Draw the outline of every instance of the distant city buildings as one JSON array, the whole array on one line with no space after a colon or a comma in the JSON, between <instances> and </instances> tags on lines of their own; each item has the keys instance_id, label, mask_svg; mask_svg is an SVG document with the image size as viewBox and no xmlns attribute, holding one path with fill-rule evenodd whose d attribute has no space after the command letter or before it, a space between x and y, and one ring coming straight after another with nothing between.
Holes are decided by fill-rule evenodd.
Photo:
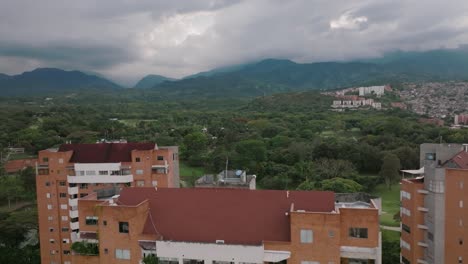
<instances>
[{"instance_id":1,"label":"distant city buildings","mask_svg":"<svg viewBox=\"0 0 468 264\"><path fill-rule=\"evenodd\" d=\"M368 106L377 109L381 109L381 103L377 102L373 102L375 101L372 99L368 99L360 98L357 100L334 100L332 105L331 107L335 109L357 108Z\"/></svg>"},{"instance_id":2,"label":"distant city buildings","mask_svg":"<svg viewBox=\"0 0 468 264\"><path fill-rule=\"evenodd\" d=\"M378 96L376 97L381 97L385 92L385 86L371 86L369 87L360 87L358 88L359 94L359 96L374 95Z\"/></svg>"},{"instance_id":3,"label":"distant city buildings","mask_svg":"<svg viewBox=\"0 0 468 264\"><path fill-rule=\"evenodd\" d=\"M464 126L468 125L468 114L459 114L454 116L454 125L457 126Z\"/></svg>"},{"instance_id":4,"label":"distant city buildings","mask_svg":"<svg viewBox=\"0 0 468 264\"><path fill-rule=\"evenodd\" d=\"M402 179L401 184L401 225L402 229L401 240L401 263L426 263L430 264L457 263L464 263L468 258L468 245L464 242L468 235L468 212L466 208L468 200L468 193L464 183L468 181L468 144L422 144L420 148L420 170L404 170L405 175L412 174L416 177Z\"/></svg>"}]
</instances>

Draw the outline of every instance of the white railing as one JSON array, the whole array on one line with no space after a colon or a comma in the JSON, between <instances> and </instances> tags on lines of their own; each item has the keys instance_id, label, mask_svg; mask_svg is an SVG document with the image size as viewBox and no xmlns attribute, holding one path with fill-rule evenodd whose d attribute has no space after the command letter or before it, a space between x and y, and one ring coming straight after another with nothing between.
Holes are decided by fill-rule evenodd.
<instances>
[{"instance_id":1,"label":"white railing","mask_svg":"<svg viewBox=\"0 0 468 264\"><path fill-rule=\"evenodd\" d=\"M68 194L72 195L77 194L78 194L78 186L74 187L68 187Z\"/></svg>"},{"instance_id":2,"label":"white railing","mask_svg":"<svg viewBox=\"0 0 468 264\"><path fill-rule=\"evenodd\" d=\"M79 222L70 222L70 229L73 230L79 229Z\"/></svg>"},{"instance_id":3,"label":"white railing","mask_svg":"<svg viewBox=\"0 0 468 264\"><path fill-rule=\"evenodd\" d=\"M78 204L78 199L76 198L74 199L69 199L69 206L77 206Z\"/></svg>"},{"instance_id":4,"label":"white railing","mask_svg":"<svg viewBox=\"0 0 468 264\"><path fill-rule=\"evenodd\" d=\"M74 218L78 217L78 210L70 210L69 212L69 216L70 218Z\"/></svg>"},{"instance_id":5,"label":"white railing","mask_svg":"<svg viewBox=\"0 0 468 264\"><path fill-rule=\"evenodd\" d=\"M131 175L105 175L83 176L74 176L68 175L67 178L69 183L128 183L133 182L133 175L129 174Z\"/></svg>"}]
</instances>

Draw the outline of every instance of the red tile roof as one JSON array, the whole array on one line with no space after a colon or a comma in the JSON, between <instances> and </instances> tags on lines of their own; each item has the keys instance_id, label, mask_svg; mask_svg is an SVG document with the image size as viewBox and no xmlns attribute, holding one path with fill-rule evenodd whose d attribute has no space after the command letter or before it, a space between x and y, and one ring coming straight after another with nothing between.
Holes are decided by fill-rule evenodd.
<instances>
[{"instance_id":1,"label":"red tile roof","mask_svg":"<svg viewBox=\"0 0 468 264\"><path fill-rule=\"evenodd\" d=\"M464 151L461 151L449 160L450 161L454 162L459 168L464 169L468 169L468 152Z\"/></svg>"},{"instance_id":2,"label":"red tile roof","mask_svg":"<svg viewBox=\"0 0 468 264\"><path fill-rule=\"evenodd\" d=\"M131 162L131 150L150 150L155 148L155 143L97 143L95 144L64 144L59 147L59 152L73 151L73 154L69 162L80 163L101 163L124 162Z\"/></svg>"},{"instance_id":3,"label":"red tile roof","mask_svg":"<svg viewBox=\"0 0 468 264\"><path fill-rule=\"evenodd\" d=\"M7 161L5 165L4 166L5 171L8 173L13 173L18 172L26 168L27 167L34 167L37 160L38 159L18 159L20 160L15 160Z\"/></svg>"},{"instance_id":4,"label":"red tile roof","mask_svg":"<svg viewBox=\"0 0 468 264\"><path fill-rule=\"evenodd\" d=\"M123 189L120 195L118 203L122 205L136 205L148 198L150 205L150 214L145 225L143 233L162 235L164 240L195 242L208 242L213 243L217 240L224 240L226 244L248 244L257 245L265 241L290 241L290 227L289 216L285 214L290 211L291 206L294 202L294 209L315 212L330 212L335 209L334 204L335 196L333 192L305 191L246 190L242 189L198 189L146 188L131 187Z\"/></svg>"}]
</instances>

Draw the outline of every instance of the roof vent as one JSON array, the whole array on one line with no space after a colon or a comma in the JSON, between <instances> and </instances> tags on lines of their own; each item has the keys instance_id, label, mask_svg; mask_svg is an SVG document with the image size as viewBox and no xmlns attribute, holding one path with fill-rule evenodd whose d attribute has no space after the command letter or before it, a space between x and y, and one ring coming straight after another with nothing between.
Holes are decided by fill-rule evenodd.
<instances>
[{"instance_id":1,"label":"roof vent","mask_svg":"<svg viewBox=\"0 0 468 264\"><path fill-rule=\"evenodd\" d=\"M224 240L216 240L216 244L224 244Z\"/></svg>"}]
</instances>

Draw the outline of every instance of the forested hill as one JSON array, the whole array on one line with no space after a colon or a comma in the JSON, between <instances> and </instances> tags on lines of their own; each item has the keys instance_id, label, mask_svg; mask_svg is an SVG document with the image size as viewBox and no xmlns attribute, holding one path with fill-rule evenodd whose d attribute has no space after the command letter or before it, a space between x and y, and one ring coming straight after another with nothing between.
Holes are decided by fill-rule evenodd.
<instances>
[{"instance_id":1,"label":"forested hill","mask_svg":"<svg viewBox=\"0 0 468 264\"><path fill-rule=\"evenodd\" d=\"M103 78L77 71L66 71L54 68L39 68L32 71L12 76L4 75L0 75L0 92L3 96L44 94L50 94L60 92L64 92L90 90L106 90L120 88L117 84Z\"/></svg>"},{"instance_id":2,"label":"forested hill","mask_svg":"<svg viewBox=\"0 0 468 264\"><path fill-rule=\"evenodd\" d=\"M154 88L166 95L176 95L180 97L200 96L217 97L236 95L241 96L255 96L287 91L296 91L339 88L387 83L433 81L468 80L468 48L448 50L439 50L424 52L403 52L393 53L377 60L345 62L331 62L309 63L302 64L287 60L268 59L255 63L243 65L217 72L211 70L209 75L196 76L178 81L156 85Z\"/></svg>"},{"instance_id":3,"label":"forested hill","mask_svg":"<svg viewBox=\"0 0 468 264\"><path fill-rule=\"evenodd\" d=\"M166 81L173 81L174 79L159 75L151 74L150 74L141 79L134 87L134 88L143 89L151 88Z\"/></svg>"}]
</instances>

